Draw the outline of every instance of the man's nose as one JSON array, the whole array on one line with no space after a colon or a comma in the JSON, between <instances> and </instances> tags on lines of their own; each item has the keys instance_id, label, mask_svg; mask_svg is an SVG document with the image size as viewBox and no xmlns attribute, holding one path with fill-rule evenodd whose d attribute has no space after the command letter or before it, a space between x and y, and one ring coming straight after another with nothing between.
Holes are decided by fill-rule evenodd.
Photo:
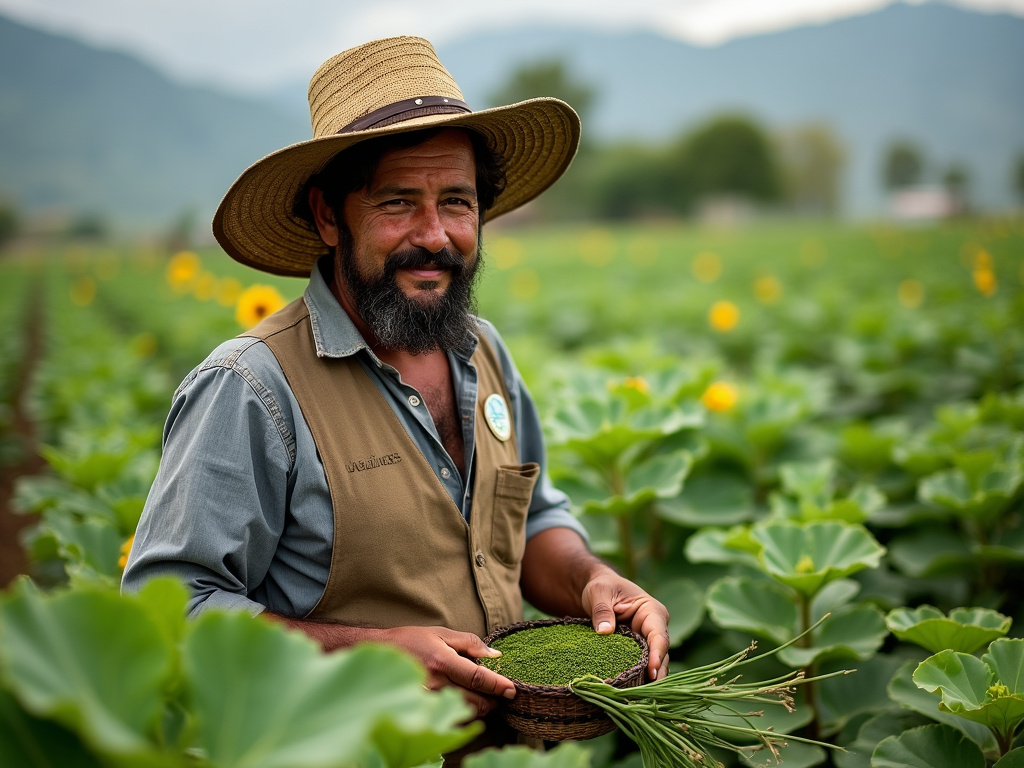
<instances>
[{"instance_id":1,"label":"man's nose","mask_svg":"<svg viewBox=\"0 0 1024 768\"><path fill-rule=\"evenodd\" d=\"M431 253L438 253L451 243L438 210L430 206L425 206L419 211L413 228L409 235L409 240L412 245L425 248Z\"/></svg>"}]
</instances>

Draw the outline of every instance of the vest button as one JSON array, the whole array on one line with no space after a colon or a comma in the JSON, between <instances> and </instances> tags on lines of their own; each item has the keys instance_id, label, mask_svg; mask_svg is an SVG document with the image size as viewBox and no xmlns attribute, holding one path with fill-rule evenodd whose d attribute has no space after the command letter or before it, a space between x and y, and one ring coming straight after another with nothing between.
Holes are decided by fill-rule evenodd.
<instances>
[{"instance_id":1,"label":"vest button","mask_svg":"<svg viewBox=\"0 0 1024 768\"><path fill-rule=\"evenodd\" d=\"M485 565L486 561L485 555L481 552L479 550L476 554L475 559L476 564L478 567L482 567Z\"/></svg>"},{"instance_id":2,"label":"vest button","mask_svg":"<svg viewBox=\"0 0 1024 768\"><path fill-rule=\"evenodd\" d=\"M446 467L442 467L440 473L443 479L449 479L451 475L450 470Z\"/></svg>"},{"instance_id":3,"label":"vest button","mask_svg":"<svg viewBox=\"0 0 1024 768\"><path fill-rule=\"evenodd\" d=\"M415 395L411 395L408 399L409 404L413 407L417 407L420 405L421 401L419 397Z\"/></svg>"}]
</instances>

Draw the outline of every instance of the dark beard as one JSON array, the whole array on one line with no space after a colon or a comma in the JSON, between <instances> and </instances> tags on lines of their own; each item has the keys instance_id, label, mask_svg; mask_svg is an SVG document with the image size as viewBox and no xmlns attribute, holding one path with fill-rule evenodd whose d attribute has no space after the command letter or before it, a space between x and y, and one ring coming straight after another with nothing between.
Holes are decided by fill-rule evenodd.
<instances>
[{"instance_id":1,"label":"dark beard","mask_svg":"<svg viewBox=\"0 0 1024 768\"><path fill-rule=\"evenodd\" d=\"M462 345L468 335L476 326L472 313L475 308L474 290L480 259L468 268L464 256L448 248L433 254L424 248L415 248L391 254L387 259L381 277L365 279L359 272L353 257L353 241L347 228L341 231L340 260L342 274L359 315L385 347L403 350L411 354L454 349ZM451 279L444 293L425 303L408 297L397 284L395 277L398 270L423 268L430 265L449 270Z\"/></svg>"}]
</instances>

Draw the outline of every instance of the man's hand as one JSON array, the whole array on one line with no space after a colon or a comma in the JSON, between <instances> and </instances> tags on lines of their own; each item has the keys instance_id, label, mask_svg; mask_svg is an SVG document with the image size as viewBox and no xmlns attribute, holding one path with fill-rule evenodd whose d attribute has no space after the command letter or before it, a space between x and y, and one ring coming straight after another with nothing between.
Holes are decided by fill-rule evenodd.
<instances>
[{"instance_id":1,"label":"man's hand","mask_svg":"<svg viewBox=\"0 0 1024 768\"><path fill-rule=\"evenodd\" d=\"M447 686L456 687L480 718L486 715L497 705L495 697L513 698L515 694L514 683L471 659L500 656L500 652L487 646L476 635L440 627L407 626L390 629L374 629L288 618L265 611L263 617L302 631L318 642L326 653L362 642L374 642L388 644L401 648L419 660L427 670L427 688L434 691Z\"/></svg>"},{"instance_id":2,"label":"man's hand","mask_svg":"<svg viewBox=\"0 0 1024 768\"><path fill-rule=\"evenodd\" d=\"M645 637L649 646L648 679L660 679L668 675L668 609L635 584L617 573L607 564L593 555L576 532L567 528L550 528L535 534L527 543L520 582L525 598L538 609L552 616L589 616L596 631L603 634L613 632L617 623L628 623L634 632Z\"/></svg>"},{"instance_id":3,"label":"man's hand","mask_svg":"<svg viewBox=\"0 0 1024 768\"><path fill-rule=\"evenodd\" d=\"M449 685L459 689L467 703L475 709L479 718L487 715L497 704L495 697L513 698L515 694L514 684L506 678L470 659L499 656L500 652L487 646L475 634L456 631L441 627L420 627L410 626L382 630L383 641L404 649L422 662L428 673L427 687L433 691Z\"/></svg>"},{"instance_id":4,"label":"man's hand","mask_svg":"<svg viewBox=\"0 0 1024 768\"><path fill-rule=\"evenodd\" d=\"M591 618L595 630L602 635L614 632L617 623L628 623L634 632L646 638L649 646L649 659L647 675L650 680L662 679L668 674L668 660L669 638L667 626L669 617L666 607L630 581L622 577L610 568L605 568L596 574L583 589L581 601L584 609Z\"/></svg>"}]
</instances>

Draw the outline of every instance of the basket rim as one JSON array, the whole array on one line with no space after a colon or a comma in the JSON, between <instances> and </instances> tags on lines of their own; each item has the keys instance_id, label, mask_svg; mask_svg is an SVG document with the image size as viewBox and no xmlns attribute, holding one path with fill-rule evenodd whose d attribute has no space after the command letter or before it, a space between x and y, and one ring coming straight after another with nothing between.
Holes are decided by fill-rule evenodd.
<instances>
[{"instance_id":1,"label":"basket rim","mask_svg":"<svg viewBox=\"0 0 1024 768\"><path fill-rule=\"evenodd\" d=\"M641 657L634 665L612 678L605 679L604 682L615 687L627 687L632 680L641 679L649 661L649 648L646 639L641 635L633 631L628 624L618 623L615 632L632 638L641 647ZM557 625L580 624L593 625L590 618L565 617L524 621L498 628L484 638L483 642L489 646L492 642L517 632L540 627ZM570 686L543 685L527 683L508 677L518 690L538 696L563 697L567 696L576 697Z\"/></svg>"}]
</instances>

